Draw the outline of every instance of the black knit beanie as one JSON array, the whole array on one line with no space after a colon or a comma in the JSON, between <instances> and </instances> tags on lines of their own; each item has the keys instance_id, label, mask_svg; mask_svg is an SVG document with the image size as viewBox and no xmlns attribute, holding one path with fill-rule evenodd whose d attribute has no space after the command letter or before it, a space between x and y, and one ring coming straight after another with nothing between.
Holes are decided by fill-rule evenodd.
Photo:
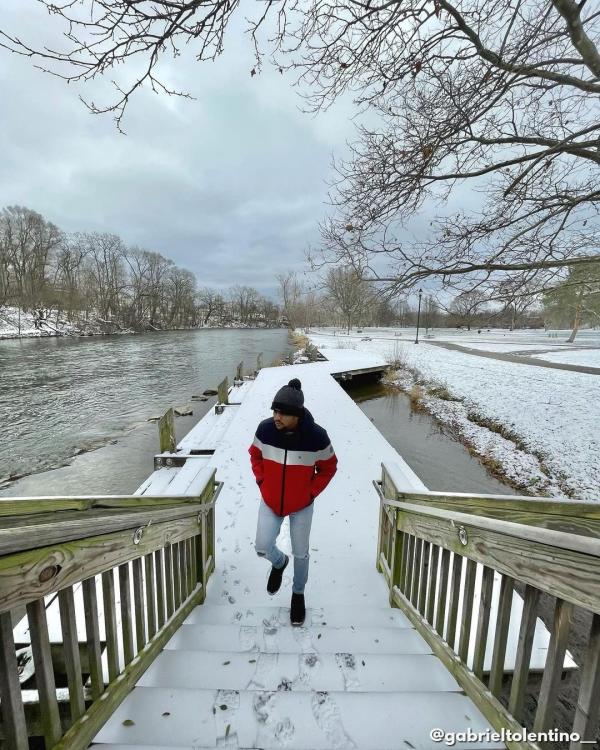
<instances>
[{"instance_id":1,"label":"black knit beanie","mask_svg":"<svg viewBox=\"0 0 600 750\"><path fill-rule=\"evenodd\" d=\"M289 381L288 385L282 387L276 394L270 409L279 411L284 414L288 415L301 417L304 413L304 396L301 387L301 381L295 378Z\"/></svg>"}]
</instances>

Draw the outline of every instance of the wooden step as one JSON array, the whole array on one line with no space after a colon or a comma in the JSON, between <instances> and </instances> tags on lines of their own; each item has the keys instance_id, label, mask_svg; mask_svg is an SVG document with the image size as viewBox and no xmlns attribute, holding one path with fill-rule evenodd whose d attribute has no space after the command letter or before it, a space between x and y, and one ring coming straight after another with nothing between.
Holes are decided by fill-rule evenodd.
<instances>
[{"instance_id":1,"label":"wooden step","mask_svg":"<svg viewBox=\"0 0 600 750\"><path fill-rule=\"evenodd\" d=\"M429 737L433 727L461 733L467 726L479 733L488 729L488 723L465 696L457 692L424 692L420 693L376 692L372 693L208 690L138 687L125 700L95 738L95 743L123 743L121 747L151 748L192 747L196 750L215 747L302 750L350 750L397 750L401 749L434 750L441 746ZM481 748L500 748L502 743L478 742L456 743L455 747L470 750ZM117 750L113 745L100 744L97 750Z\"/></svg>"},{"instance_id":2,"label":"wooden step","mask_svg":"<svg viewBox=\"0 0 600 750\"><path fill-rule=\"evenodd\" d=\"M305 626L356 627L393 627L412 628L408 618L398 609L386 608L363 608L352 606L326 606L320 607L307 607ZM241 625L261 625L266 622L276 624L282 627L290 626L290 606L245 606L241 607L212 605L195 607L183 624L195 624L220 625L224 624Z\"/></svg>"},{"instance_id":3,"label":"wooden step","mask_svg":"<svg viewBox=\"0 0 600 750\"><path fill-rule=\"evenodd\" d=\"M371 654L430 654L431 650L422 637L410 628L337 628L316 626L309 628L281 627L269 623L258 626L230 625L182 625L165 647L166 650L185 650L243 652L263 651L271 653L336 653L341 652Z\"/></svg>"},{"instance_id":4,"label":"wooden step","mask_svg":"<svg viewBox=\"0 0 600 750\"><path fill-rule=\"evenodd\" d=\"M138 682L141 687L171 687L203 689L320 691L385 692L389 691L404 692L458 691L460 687L439 660L430 654L374 654L341 652L335 653L304 653L300 654L257 652L243 653L173 650L162 652Z\"/></svg>"}]
</instances>

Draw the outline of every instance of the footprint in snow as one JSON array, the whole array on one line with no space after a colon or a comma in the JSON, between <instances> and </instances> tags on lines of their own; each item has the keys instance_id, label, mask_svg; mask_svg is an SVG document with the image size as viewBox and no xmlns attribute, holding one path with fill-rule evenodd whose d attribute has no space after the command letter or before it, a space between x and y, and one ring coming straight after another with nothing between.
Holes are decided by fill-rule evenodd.
<instances>
[{"instance_id":1,"label":"footprint in snow","mask_svg":"<svg viewBox=\"0 0 600 750\"><path fill-rule=\"evenodd\" d=\"M311 702L311 709L316 722L320 729L324 732L332 747L336 750L349 750L356 747L356 745L346 732L341 719L340 709L334 699L330 696L328 692L316 692L312 695Z\"/></svg>"}]
</instances>

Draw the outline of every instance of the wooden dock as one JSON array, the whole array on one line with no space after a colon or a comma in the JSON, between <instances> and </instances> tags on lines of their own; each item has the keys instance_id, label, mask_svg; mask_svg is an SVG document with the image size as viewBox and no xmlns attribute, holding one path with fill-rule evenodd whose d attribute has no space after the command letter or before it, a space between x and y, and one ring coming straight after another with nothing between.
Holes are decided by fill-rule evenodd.
<instances>
[{"instance_id":1,"label":"wooden dock","mask_svg":"<svg viewBox=\"0 0 600 750\"><path fill-rule=\"evenodd\" d=\"M119 545L108 568L98 559L77 574L75 552L69 572L48 561L65 559L62 547L33 550L34 536L24 531L21 560L35 559L32 570L38 578L51 569L58 583L32 584L30 593L18 593L13 572L19 547L0 523L0 544L5 544L4 568L12 577L0 580L0 666L14 669L11 647L31 643L34 659L46 681L40 684L41 728L48 750L93 746L113 750L185 748L286 748L290 750L434 748L441 744L429 735L437 727L463 748L505 747L488 733L494 728L519 728L527 673L543 669L538 728L550 727L562 670L574 666L566 653L565 617L572 602L597 612L600 594L591 572L599 566L600 513L589 504L572 504L585 520L586 551L576 552L561 525L574 537L572 513L545 501L431 493L335 380L383 370L385 363L372 356L342 349L328 351L329 361L267 369L230 390L228 407L210 412L174 448L158 455L155 471L132 498L53 501L71 518L98 507L99 524L107 523L110 507L121 508ZM266 595L267 564L254 553L254 538L259 499L247 452L258 422L268 416L274 393L294 376L301 380L308 409L327 430L339 460L338 474L316 502L311 539L311 568L306 593L308 612L304 628L290 627L291 569L276 597ZM592 637L576 726L585 737L597 718L599 643ZM55 690L49 676L49 645L63 640L69 680L68 711L54 714ZM529 557L543 590L559 595L559 617L550 635L533 616ZM526 561L485 553L479 534L517 535L523 543L533 532ZM17 750L25 748L16 682L0 678L0 697L17 718L2 729ZM555 545L574 582L570 594L547 560L547 545ZM19 602L28 603L28 617L9 635L7 615ZM502 675L514 673L510 712L499 702ZM38 604L59 587L62 593L43 616ZM91 668L81 669L77 644L86 643ZM515 579L528 583L525 604L514 592ZM0 519L16 514L17 500L0 507ZM510 501L522 522L506 527ZM40 524L40 546L56 526ZM30 522L36 517L30 501L22 506ZM290 551L287 521L283 528L283 549ZM476 741L459 738L468 730L482 735ZM526 740L508 746L533 749L538 745ZM87 684L76 688L78 678L92 669ZM574 572L586 569L586 584L578 583ZM88 542L102 544L102 535Z\"/></svg>"}]
</instances>

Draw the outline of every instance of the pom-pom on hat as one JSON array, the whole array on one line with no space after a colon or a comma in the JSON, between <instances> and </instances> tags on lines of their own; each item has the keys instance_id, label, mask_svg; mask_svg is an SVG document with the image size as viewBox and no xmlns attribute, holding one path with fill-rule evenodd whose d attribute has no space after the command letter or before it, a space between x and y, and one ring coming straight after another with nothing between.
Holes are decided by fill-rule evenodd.
<instances>
[{"instance_id":1,"label":"pom-pom on hat","mask_svg":"<svg viewBox=\"0 0 600 750\"><path fill-rule=\"evenodd\" d=\"M284 414L288 415L301 417L304 413L304 396L301 387L301 383L299 379L295 378L289 381L288 385L282 387L276 394L270 409L279 411Z\"/></svg>"}]
</instances>

